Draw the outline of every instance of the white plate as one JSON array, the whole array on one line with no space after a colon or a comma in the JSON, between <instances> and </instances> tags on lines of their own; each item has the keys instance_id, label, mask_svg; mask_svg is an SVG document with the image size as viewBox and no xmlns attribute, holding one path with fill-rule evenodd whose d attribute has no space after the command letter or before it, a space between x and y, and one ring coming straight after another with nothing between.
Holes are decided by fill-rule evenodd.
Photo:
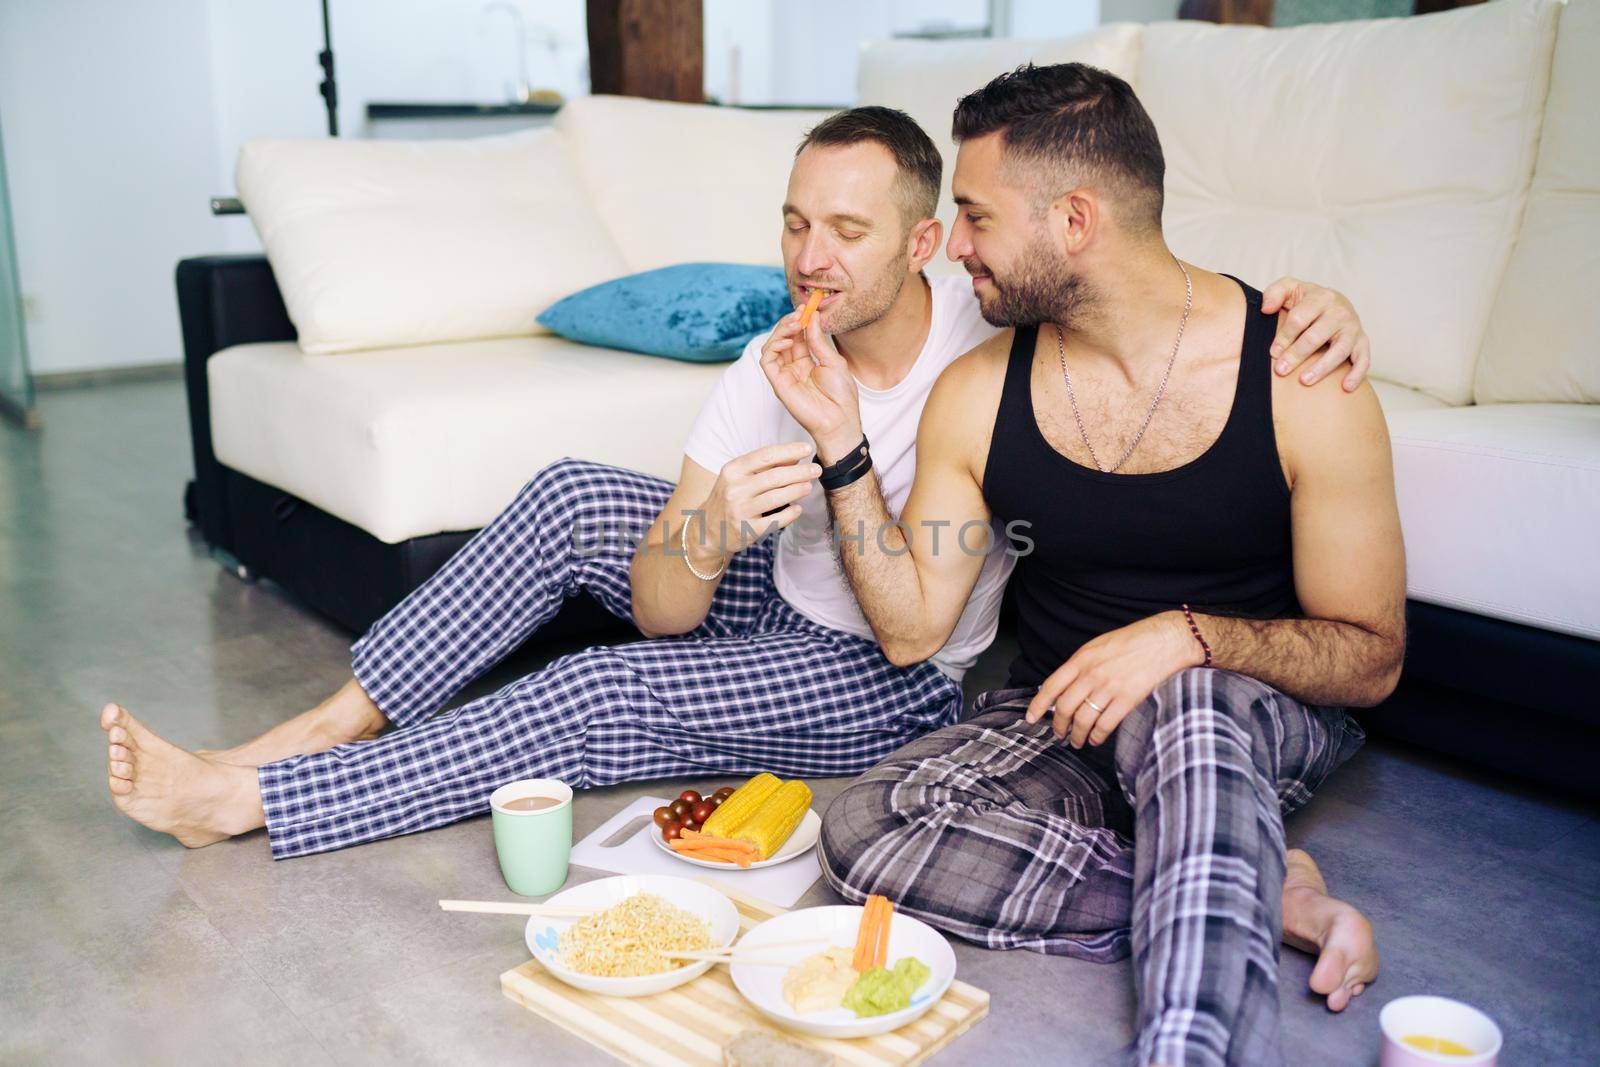
<instances>
[{"instance_id":1,"label":"white plate","mask_svg":"<svg viewBox=\"0 0 1600 1067\"><path fill-rule=\"evenodd\" d=\"M659 849L686 863L717 870L730 871L751 870L780 864L798 857L816 844L820 836L822 820L815 810L808 809L798 826L777 853L768 859L751 863L749 867L744 868L732 863L695 858L672 850L660 834L660 828L652 823L648 830L653 841Z\"/></svg>"},{"instance_id":2,"label":"white plate","mask_svg":"<svg viewBox=\"0 0 1600 1067\"><path fill-rule=\"evenodd\" d=\"M887 959L890 968L901 958L914 955L931 969L928 980L912 994L910 1007L885 1015L860 1018L844 1007L819 1012L797 1013L785 1002L780 985L788 969L778 966L732 963L731 977L740 994L767 1017L782 1026L805 1033L834 1038L852 1038L886 1033L916 1020L943 996L956 974L955 954L944 937L929 925L896 911L891 921ZM739 942L741 951L769 943L822 938L828 944L853 948L863 909L859 906L827 906L799 910L771 918L750 930ZM763 951L762 957L791 960L794 965L827 945Z\"/></svg>"},{"instance_id":3,"label":"white plate","mask_svg":"<svg viewBox=\"0 0 1600 1067\"><path fill-rule=\"evenodd\" d=\"M739 930L739 913L724 894L702 883L683 878L661 875L604 877L563 891L549 898L545 903L559 905L610 907L640 892L653 893L709 922L712 949L729 946ZM531 954L555 976L573 986L591 992L622 997L645 996L671 989L704 973L714 964L702 960L673 970L649 975L625 977L606 977L582 974L562 965L556 948L559 934L581 919L531 916L525 930L525 941Z\"/></svg>"}]
</instances>

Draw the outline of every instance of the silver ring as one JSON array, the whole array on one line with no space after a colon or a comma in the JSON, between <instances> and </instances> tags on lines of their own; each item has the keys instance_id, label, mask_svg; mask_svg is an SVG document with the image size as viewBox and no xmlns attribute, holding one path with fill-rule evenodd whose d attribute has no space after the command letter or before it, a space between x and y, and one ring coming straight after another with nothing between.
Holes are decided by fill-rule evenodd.
<instances>
[{"instance_id":1,"label":"silver ring","mask_svg":"<svg viewBox=\"0 0 1600 1067\"><path fill-rule=\"evenodd\" d=\"M1098 713L1104 713L1105 708L1095 703L1093 700L1086 697L1083 702L1093 709Z\"/></svg>"}]
</instances>

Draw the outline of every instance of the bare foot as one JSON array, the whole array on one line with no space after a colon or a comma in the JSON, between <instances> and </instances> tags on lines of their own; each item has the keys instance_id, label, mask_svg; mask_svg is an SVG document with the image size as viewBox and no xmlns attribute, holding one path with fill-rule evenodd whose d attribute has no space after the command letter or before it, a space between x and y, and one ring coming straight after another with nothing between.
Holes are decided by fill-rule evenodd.
<instances>
[{"instance_id":1,"label":"bare foot","mask_svg":"<svg viewBox=\"0 0 1600 1067\"><path fill-rule=\"evenodd\" d=\"M282 723L249 742L225 750L198 750L195 755L208 760L253 768L293 756L325 751L342 744L375 738L389 725L387 720L353 677L331 697L316 708Z\"/></svg>"},{"instance_id":2,"label":"bare foot","mask_svg":"<svg viewBox=\"0 0 1600 1067\"><path fill-rule=\"evenodd\" d=\"M101 711L100 724L108 739L108 782L113 801L124 814L150 828L173 835L187 847L198 848L265 825L256 774L250 769L211 762L178 748L156 735L119 705L107 703Z\"/></svg>"},{"instance_id":3,"label":"bare foot","mask_svg":"<svg viewBox=\"0 0 1600 1067\"><path fill-rule=\"evenodd\" d=\"M1332 897L1313 858L1303 850L1291 849L1286 853L1286 875L1283 894L1283 943L1319 957L1308 982L1312 991L1326 996L1328 1010L1340 1012L1379 974L1379 956L1370 922L1354 906Z\"/></svg>"}]
</instances>

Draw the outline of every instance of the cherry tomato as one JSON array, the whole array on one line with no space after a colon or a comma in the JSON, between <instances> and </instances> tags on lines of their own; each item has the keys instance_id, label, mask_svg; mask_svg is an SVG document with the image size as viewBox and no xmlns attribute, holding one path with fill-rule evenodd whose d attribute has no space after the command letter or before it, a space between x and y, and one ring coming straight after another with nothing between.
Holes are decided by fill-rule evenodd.
<instances>
[{"instance_id":1,"label":"cherry tomato","mask_svg":"<svg viewBox=\"0 0 1600 1067\"><path fill-rule=\"evenodd\" d=\"M691 812L691 818L694 822L703 824L708 819L716 809L716 805L708 801L703 800L695 805Z\"/></svg>"},{"instance_id":2,"label":"cherry tomato","mask_svg":"<svg viewBox=\"0 0 1600 1067\"><path fill-rule=\"evenodd\" d=\"M681 834L682 824L675 820L669 820L662 825L661 829L662 835L664 840L671 841L679 838Z\"/></svg>"},{"instance_id":3,"label":"cherry tomato","mask_svg":"<svg viewBox=\"0 0 1600 1067\"><path fill-rule=\"evenodd\" d=\"M714 796L719 799L725 799L733 794L736 790L732 787L722 787L715 792Z\"/></svg>"},{"instance_id":4,"label":"cherry tomato","mask_svg":"<svg viewBox=\"0 0 1600 1067\"><path fill-rule=\"evenodd\" d=\"M682 792L678 799L692 806L700 803L703 799L700 793L694 790L690 789Z\"/></svg>"},{"instance_id":5,"label":"cherry tomato","mask_svg":"<svg viewBox=\"0 0 1600 1067\"><path fill-rule=\"evenodd\" d=\"M674 813L674 817L681 820L691 811L692 805L681 799L672 801L668 807Z\"/></svg>"},{"instance_id":6,"label":"cherry tomato","mask_svg":"<svg viewBox=\"0 0 1600 1067\"><path fill-rule=\"evenodd\" d=\"M666 806L657 807L653 812L653 820L658 827L663 827L669 821L673 820L674 816L670 808Z\"/></svg>"},{"instance_id":7,"label":"cherry tomato","mask_svg":"<svg viewBox=\"0 0 1600 1067\"><path fill-rule=\"evenodd\" d=\"M715 807L720 807L724 802L726 798L719 796L714 796L708 800Z\"/></svg>"},{"instance_id":8,"label":"cherry tomato","mask_svg":"<svg viewBox=\"0 0 1600 1067\"><path fill-rule=\"evenodd\" d=\"M697 832L699 832L701 828L701 823L692 819L682 824L682 829Z\"/></svg>"}]
</instances>

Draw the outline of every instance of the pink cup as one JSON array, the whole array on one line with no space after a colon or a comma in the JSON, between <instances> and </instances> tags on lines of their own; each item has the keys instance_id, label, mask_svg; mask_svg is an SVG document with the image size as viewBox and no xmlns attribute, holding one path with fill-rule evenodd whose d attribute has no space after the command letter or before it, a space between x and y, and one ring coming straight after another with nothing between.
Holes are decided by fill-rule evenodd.
<instances>
[{"instance_id":1,"label":"pink cup","mask_svg":"<svg viewBox=\"0 0 1600 1067\"><path fill-rule=\"evenodd\" d=\"M1380 1067L1435 1067L1440 1064L1458 1067L1494 1067L1502 1044L1502 1035L1497 1025L1484 1013L1466 1004L1444 997L1418 995L1398 998L1387 1003L1380 1012L1382 1043ZM1449 1039L1471 1050L1470 1056L1423 1051L1402 1042L1403 1037L1421 1035Z\"/></svg>"}]
</instances>

